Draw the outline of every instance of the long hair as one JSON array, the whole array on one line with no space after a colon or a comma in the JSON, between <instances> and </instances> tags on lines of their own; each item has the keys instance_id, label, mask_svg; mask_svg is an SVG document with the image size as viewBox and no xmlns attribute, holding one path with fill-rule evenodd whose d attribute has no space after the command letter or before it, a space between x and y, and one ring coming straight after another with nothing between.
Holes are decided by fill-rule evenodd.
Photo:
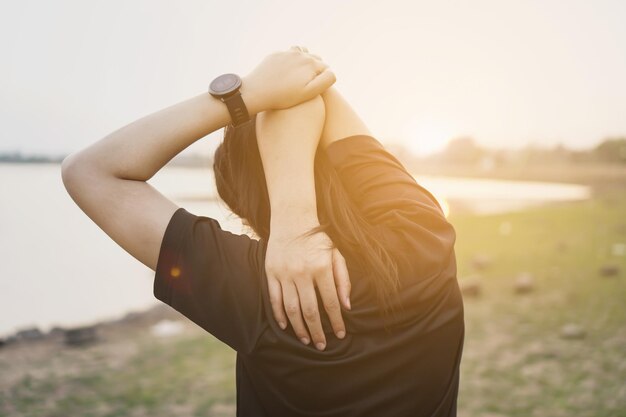
<instances>
[{"instance_id":1,"label":"long hair","mask_svg":"<svg viewBox=\"0 0 626 417\"><path fill-rule=\"evenodd\" d=\"M385 316L394 311L393 297L397 295L399 284L397 256L384 241L376 226L369 223L347 193L339 176L324 150L318 147L314 163L314 174L317 204L317 212L320 225L302 235L309 236L318 232L326 233L345 258L357 261L374 290L379 307ZM256 114L250 122L238 127L226 126L223 140L215 151L213 165L217 190L220 196L234 214L245 220L259 237L265 240L269 240L271 209L265 176L256 136Z\"/></svg>"}]
</instances>

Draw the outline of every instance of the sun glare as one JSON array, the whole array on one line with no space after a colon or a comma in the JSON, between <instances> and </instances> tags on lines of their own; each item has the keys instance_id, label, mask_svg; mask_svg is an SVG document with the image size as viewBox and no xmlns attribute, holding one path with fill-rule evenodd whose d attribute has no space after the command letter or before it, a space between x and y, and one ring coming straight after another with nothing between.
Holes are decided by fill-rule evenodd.
<instances>
[{"instance_id":1,"label":"sun glare","mask_svg":"<svg viewBox=\"0 0 626 417\"><path fill-rule=\"evenodd\" d=\"M407 124L404 130L403 138L406 146L415 154L421 156L429 155L437 152L443 150L454 134L453 130L444 124L429 122L419 122L415 121Z\"/></svg>"}]
</instances>

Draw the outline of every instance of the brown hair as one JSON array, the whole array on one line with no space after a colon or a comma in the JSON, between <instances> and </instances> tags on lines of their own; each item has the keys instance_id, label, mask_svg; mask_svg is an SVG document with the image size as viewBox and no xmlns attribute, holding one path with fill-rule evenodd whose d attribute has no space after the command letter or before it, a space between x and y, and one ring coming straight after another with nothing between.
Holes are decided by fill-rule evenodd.
<instances>
[{"instance_id":1,"label":"brown hair","mask_svg":"<svg viewBox=\"0 0 626 417\"><path fill-rule=\"evenodd\" d=\"M339 176L324 150L318 147L314 164L314 173L317 203L317 211L320 225L304 234L306 236L319 232L325 232L344 257L356 260L374 289L379 306L385 315L396 310L391 298L397 294L399 284L397 256L384 241L376 226L369 223L353 202L347 193ZM246 220L258 236L268 241L270 233L270 205L265 176L256 138L256 114L250 122L238 127L228 125L225 129L223 141L215 151L213 165L218 193L233 213Z\"/></svg>"}]
</instances>

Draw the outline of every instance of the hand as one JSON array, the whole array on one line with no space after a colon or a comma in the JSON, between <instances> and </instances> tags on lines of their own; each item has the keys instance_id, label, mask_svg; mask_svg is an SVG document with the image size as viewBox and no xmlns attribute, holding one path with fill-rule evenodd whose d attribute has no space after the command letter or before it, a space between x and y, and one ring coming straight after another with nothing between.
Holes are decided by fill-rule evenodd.
<instances>
[{"instance_id":1,"label":"hand","mask_svg":"<svg viewBox=\"0 0 626 417\"><path fill-rule=\"evenodd\" d=\"M316 55L307 53L293 47L286 51L274 52L265 57L259 65L250 73L242 78L241 93L246 103L251 102L254 114L269 110L284 109L312 99L326 90L336 81L336 77L327 65Z\"/></svg>"},{"instance_id":2,"label":"hand","mask_svg":"<svg viewBox=\"0 0 626 417\"><path fill-rule=\"evenodd\" d=\"M340 339L345 336L345 327L341 314L339 298L346 309L350 309L349 295L351 286L345 260L326 234L320 232L307 237L300 236L308 228L298 227L298 231L283 218L280 228L274 227L270 235L266 252L265 265L271 302L274 316L282 329L286 328L288 318L298 338L306 345L311 339L319 350L324 350L326 343L325 335L322 328L315 290L317 287L335 333ZM305 321L311 336L305 326Z\"/></svg>"}]
</instances>

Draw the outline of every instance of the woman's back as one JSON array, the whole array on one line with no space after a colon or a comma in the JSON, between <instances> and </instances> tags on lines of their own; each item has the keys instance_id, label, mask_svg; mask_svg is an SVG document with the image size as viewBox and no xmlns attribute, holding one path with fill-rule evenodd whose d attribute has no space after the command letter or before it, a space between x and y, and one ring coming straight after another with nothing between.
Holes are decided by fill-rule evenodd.
<instances>
[{"instance_id":1,"label":"woman's back","mask_svg":"<svg viewBox=\"0 0 626 417\"><path fill-rule=\"evenodd\" d=\"M343 250L352 283L352 310L342 312L348 333L343 341L332 337L332 329L325 315L322 320L328 343L324 352L300 343L291 328L281 330L273 318L264 269L264 254L267 242L223 231L215 220L191 214L181 208L175 213L165 233L155 277L155 295L237 350L237 415L293 416L298 415L335 416L448 416L455 415L460 363L464 334L463 305L456 278L456 264L453 250L455 234L432 195L417 184L400 163L371 135L355 135L331 143L325 150L349 195L361 212L399 252L405 252L410 261L401 263L399 296L395 315L385 319L376 305L375 295L357 259Z\"/></svg>"}]
</instances>

